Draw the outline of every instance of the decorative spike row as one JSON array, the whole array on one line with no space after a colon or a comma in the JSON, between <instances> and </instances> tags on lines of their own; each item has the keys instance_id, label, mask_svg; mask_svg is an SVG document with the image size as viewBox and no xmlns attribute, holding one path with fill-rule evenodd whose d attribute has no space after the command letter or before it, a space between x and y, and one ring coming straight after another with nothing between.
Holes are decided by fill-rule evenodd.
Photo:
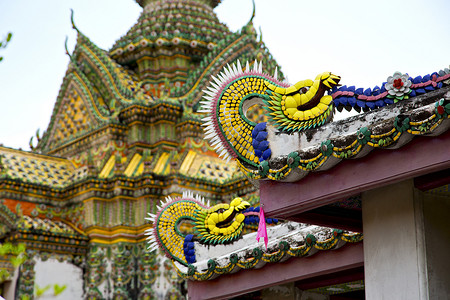
<instances>
[{"instance_id":1,"label":"decorative spike row","mask_svg":"<svg viewBox=\"0 0 450 300\"><path fill-rule=\"evenodd\" d=\"M148 251L151 252L159 248L164 252L166 256L183 264L186 264L186 260L178 254L182 253L182 242L183 238L177 234L176 227L177 222L182 218L188 218L193 217L193 212L197 209L203 209L207 208L204 198L189 191L183 193L182 197L177 197L173 198L170 196L166 197L157 207L157 213L153 214L149 213L146 219L152 224L152 228L145 231L148 243Z\"/></svg>"},{"instance_id":2,"label":"decorative spike row","mask_svg":"<svg viewBox=\"0 0 450 300\"><path fill-rule=\"evenodd\" d=\"M266 87L263 81L268 80L271 84L275 84L279 86L288 87L267 74L262 73L262 62L254 61L252 69L247 61L244 71L239 60L236 64L228 65L216 77L212 76L211 85L205 92L200 112L204 112L208 115L202 119L205 133L205 138L209 140L219 156L227 160L238 158L249 164L256 166L259 164L259 159L254 152L251 135L254 125L248 121L240 105L248 97L254 95L264 95ZM244 91L241 86L246 86Z\"/></svg>"},{"instance_id":3,"label":"decorative spike row","mask_svg":"<svg viewBox=\"0 0 450 300\"><path fill-rule=\"evenodd\" d=\"M411 77L407 74L403 74L399 72L395 72L393 76L389 76L386 82L382 83L381 88L376 85L373 89L369 88L365 89L352 86L348 86L334 87L331 91L335 107L340 111L345 108L346 110L367 111L375 109L417 96L441 88L445 85L450 84L450 69L446 69L423 76Z\"/></svg>"}]
</instances>

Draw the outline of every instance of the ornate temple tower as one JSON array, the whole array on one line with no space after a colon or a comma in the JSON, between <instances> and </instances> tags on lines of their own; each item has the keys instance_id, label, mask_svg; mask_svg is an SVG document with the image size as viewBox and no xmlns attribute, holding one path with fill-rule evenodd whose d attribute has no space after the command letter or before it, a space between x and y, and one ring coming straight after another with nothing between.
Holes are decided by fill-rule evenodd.
<instances>
[{"instance_id":1,"label":"ornate temple tower","mask_svg":"<svg viewBox=\"0 0 450 300\"><path fill-rule=\"evenodd\" d=\"M251 21L238 32L232 32L219 21L213 10L220 2L213 0L137 0L143 11L136 24L107 51L100 49L72 23L78 34L75 49L70 55L70 62L59 92L48 128L30 152L0 147L0 242L25 243L28 258L14 278L10 272L2 293L15 293L15 297L33 296L35 286L45 274L46 263L50 261L67 262L84 275L67 283L68 289L81 290L86 299L145 299L167 297L184 293L180 282L167 261L161 256L146 253L144 231L151 226L145 218L148 212L156 212L156 206L166 196L176 196L188 189L213 201L229 201L233 196L254 194L255 189L233 163L227 163L219 159L209 144L203 140L202 115L197 112L202 95L212 75L216 75L225 66L239 60L244 62L265 58L265 69L272 73L277 66L262 41L258 40Z\"/></svg>"},{"instance_id":2,"label":"ornate temple tower","mask_svg":"<svg viewBox=\"0 0 450 300\"><path fill-rule=\"evenodd\" d=\"M128 33L117 41L110 51L111 57L119 63L132 69L138 74L143 84L144 89L158 96L165 86L169 87L172 92L186 83L189 73L199 67L200 63L207 54L217 46L217 43L231 33L225 25L220 23L213 11L219 1L194 1L172 2L148 1L138 1L144 10L137 23L130 29Z\"/></svg>"}]
</instances>

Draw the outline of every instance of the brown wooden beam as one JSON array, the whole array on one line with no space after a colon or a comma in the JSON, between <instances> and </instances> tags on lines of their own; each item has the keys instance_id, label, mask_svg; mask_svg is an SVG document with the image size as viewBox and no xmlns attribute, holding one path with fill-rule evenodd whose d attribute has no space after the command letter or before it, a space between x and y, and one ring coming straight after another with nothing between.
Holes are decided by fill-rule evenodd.
<instances>
[{"instance_id":1,"label":"brown wooden beam","mask_svg":"<svg viewBox=\"0 0 450 300\"><path fill-rule=\"evenodd\" d=\"M436 137L416 137L410 142L401 148L393 150L384 149L371 151L366 157L353 160L348 160L340 163L328 171L319 172L310 174L300 181L293 183L287 183L272 181L260 181L260 191L261 201L264 205L266 216L284 219L297 214L302 213L375 188L439 171L450 169L450 131Z\"/></svg>"}]
</instances>

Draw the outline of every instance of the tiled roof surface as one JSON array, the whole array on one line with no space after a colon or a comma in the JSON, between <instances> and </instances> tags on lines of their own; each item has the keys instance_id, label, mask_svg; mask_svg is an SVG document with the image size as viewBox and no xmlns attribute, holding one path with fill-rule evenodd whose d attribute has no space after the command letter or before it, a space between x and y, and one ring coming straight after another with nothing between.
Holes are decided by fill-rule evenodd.
<instances>
[{"instance_id":1,"label":"tiled roof surface","mask_svg":"<svg viewBox=\"0 0 450 300\"><path fill-rule=\"evenodd\" d=\"M54 234L61 235L61 234L66 235L76 235L80 234L68 225L60 221L47 219L34 218L27 216L23 216L18 223L18 229L24 231L43 231Z\"/></svg>"},{"instance_id":2,"label":"tiled roof surface","mask_svg":"<svg viewBox=\"0 0 450 300\"><path fill-rule=\"evenodd\" d=\"M1 160L0 164L1 168L1 173L12 179L18 179L25 182L39 184L56 187L63 187L71 180L75 172L73 164L69 160L43 155L0 147L0 156Z\"/></svg>"}]
</instances>

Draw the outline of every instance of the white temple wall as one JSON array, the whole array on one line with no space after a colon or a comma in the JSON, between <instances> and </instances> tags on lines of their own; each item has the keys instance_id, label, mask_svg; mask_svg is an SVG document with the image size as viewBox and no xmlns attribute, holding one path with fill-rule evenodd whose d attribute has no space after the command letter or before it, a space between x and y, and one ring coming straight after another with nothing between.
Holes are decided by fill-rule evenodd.
<instances>
[{"instance_id":1,"label":"white temple wall","mask_svg":"<svg viewBox=\"0 0 450 300\"><path fill-rule=\"evenodd\" d=\"M37 299L42 300L76 300L83 299L83 276L82 269L74 265L67 262L60 262L54 258L50 258L45 261L43 261L37 257L35 267L35 296L36 296L36 285L41 289L50 286L40 297L35 297ZM55 296L54 287L56 283L60 287L66 284L66 288L62 292Z\"/></svg>"}]
</instances>

